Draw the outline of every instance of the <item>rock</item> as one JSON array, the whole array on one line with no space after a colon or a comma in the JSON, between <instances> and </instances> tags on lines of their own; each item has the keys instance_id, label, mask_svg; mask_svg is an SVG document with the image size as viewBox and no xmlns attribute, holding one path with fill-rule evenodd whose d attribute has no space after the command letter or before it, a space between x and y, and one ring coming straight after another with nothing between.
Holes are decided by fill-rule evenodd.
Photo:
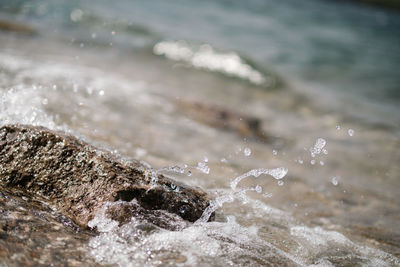
<instances>
[{"instance_id":1,"label":"rock","mask_svg":"<svg viewBox=\"0 0 400 267\"><path fill-rule=\"evenodd\" d=\"M26 193L14 188L2 188L0 192L0 266L101 266L92 259L86 256L90 249L87 245L89 239L95 236L95 232L80 228L72 221L67 217L54 210L53 207L45 202L41 201L35 196L26 196Z\"/></svg>"},{"instance_id":2,"label":"rock","mask_svg":"<svg viewBox=\"0 0 400 267\"><path fill-rule=\"evenodd\" d=\"M3 187L20 189L28 193L42 196L57 206L58 210L71 218L80 226L87 227L88 222L93 219L97 211L107 202L124 201L128 202L135 200L139 205L123 206L118 209L109 212L110 216L121 223L126 222L128 217L138 214L158 226L168 228L168 223L165 216L157 217L157 210L164 210L178 215L185 220L193 222L198 219L209 204L209 198L207 194L199 189L186 186L162 175L153 173L150 169L137 160L125 161L117 158L108 152L100 150L74 137L61 132L52 131L42 127L19 125L8 125L0 128L0 183Z\"/></svg>"},{"instance_id":3,"label":"rock","mask_svg":"<svg viewBox=\"0 0 400 267\"><path fill-rule=\"evenodd\" d=\"M181 111L193 119L205 124L221 129L238 133L241 137L252 138L258 141L265 142L271 141L262 129L262 121L258 118L239 113L219 106L209 105L195 101L181 100L176 101L176 102Z\"/></svg>"},{"instance_id":4,"label":"rock","mask_svg":"<svg viewBox=\"0 0 400 267\"><path fill-rule=\"evenodd\" d=\"M3 31L14 32L22 34L31 35L33 35L37 33L36 30L35 30L29 26L14 22L4 20L0 19L0 30Z\"/></svg>"}]
</instances>

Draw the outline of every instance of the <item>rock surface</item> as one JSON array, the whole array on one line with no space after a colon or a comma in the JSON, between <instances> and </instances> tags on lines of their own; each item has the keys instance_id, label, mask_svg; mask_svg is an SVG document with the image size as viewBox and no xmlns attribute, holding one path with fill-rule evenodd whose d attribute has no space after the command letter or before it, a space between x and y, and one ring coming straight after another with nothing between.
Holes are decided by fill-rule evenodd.
<instances>
[{"instance_id":1,"label":"rock surface","mask_svg":"<svg viewBox=\"0 0 400 267\"><path fill-rule=\"evenodd\" d=\"M41 200L36 196L26 196L26 193L15 188L9 189L2 188L0 191L0 266L101 266L92 259L87 256L89 249L87 245L88 240L96 234L92 231L82 229L73 222L72 220L56 211L52 206Z\"/></svg>"},{"instance_id":2,"label":"rock surface","mask_svg":"<svg viewBox=\"0 0 400 267\"><path fill-rule=\"evenodd\" d=\"M102 151L76 138L61 132L52 131L42 127L19 125L10 125L0 128L0 185L5 188L13 188L22 190L29 194L36 194L55 204L59 211L71 218L82 227L87 227L88 222L93 219L97 211L107 202L128 201L135 202L131 205L123 205L119 208L114 208L108 213L111 218L123 223L131 216L140 216L161 227L170 228L165 216L160 217L156 216L159 210L164 210L178 215L185 220L193 222L199 218L209 203L208 195L199 189L186 186L154 172L139 161L125 161L117 158L108 152Z\"/></svg>"}]
</instances>

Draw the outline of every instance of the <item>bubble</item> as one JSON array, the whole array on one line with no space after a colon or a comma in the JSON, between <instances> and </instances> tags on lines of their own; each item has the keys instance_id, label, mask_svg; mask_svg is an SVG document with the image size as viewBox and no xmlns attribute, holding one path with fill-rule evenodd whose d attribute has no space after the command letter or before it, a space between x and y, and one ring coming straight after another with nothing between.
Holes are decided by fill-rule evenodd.
<instances>
[{"instance_id":1,"label":"bubble","mask_svg":"<svg viewBox=\"0 0 400 267\"><path fill-rule=\"evenodd\" d=\"M47 105L48 103L48 99L46 98L45 97L42 101L43 106L44 105Z\"/></svg>"},{"instance_id":2,"label":"bubble","mask_svg":"<svg viewBox=\"0 0 400 267\"><path fill-rule=\"evenodd\" d=\"M320 161L319 164L322 166L324 166L324 161Z\"/></svg>"},{"instance_id":3,"label":"bubble","mask_svg":"<svg viewBox=\"0 0 400 267\"><path fill-rule=\"evenodd\" d=\"M331 182L334 186L337 186L338 184L338 178L336 177L332 177Z\"/></svg>"},{"instance_id":4,"label":"bubble","mask_svg":"<svg viewBox=\"0 0 400 267\"><path fill-rule=\"evenodd\" d=\"M299 164L303 164L303 160L301 159L299 159L298 162Z\"/></svg>"},{"instance_id":5,"label":"bubble","mask_svg":"<svg viewBox=\"0 0 400 267\"><path fill-rule=\"evenodd\" d=\"M101 96L103 96L105 92L103 91L105 90L100 90L98 94Z\"/></svg>"},{"instance_id":6,"label":"bubble","mask_svg":"<svg viewBox=\"0 0 400 267\"><path fill-rule=\"evenodd\" d=\"M349 129L348 131L348 135L351 136L355 135L354 134L354 130L353 129Z\"/></svg>"},{"instance_id":7,"label":"bubble","mask_svg":"<svg viewBox=\"0 0 400 267\"><path fill-rule=\"evenodd\" d=\"M279 153L275 150L272 151L273 155L275 155L275 156Z\"/></svg>"},{"instance_id":8,"label":"bubble","mask_svg":"<svg viewBox=\"0 0 400 267\"><path fill-rule=\"evenodd\" d=\"M92 33L91 36L92 39L96 39L97 36L96 33Z\"/></svg>"},{"instance_id":9,"label":"bubble","mask_svg":"<svg viewBox=\"0 0 400 267\"><path fill-rule=\"evenodd\" d=\"M191 176L192 174L192 172L191 171L187 171L187 176Z\"/></svg>"},{"instance_id":10,"label":"bubble","mask_svg":"<svg viewBox=\"0 0 400 267\"><path fill-rule=\"evenodd\" d=\"M251 154L251 149L247 147L244 149L244 155L246 156L250 156Z\"/></svg>"},{"instance_id":11,"label":"bubble","mask_svg":"<svg viewBox=\"0 0 400 267\"><path fill-rule=\"evenodd\" d=\"M341 130L341 126L339 125L337 125L336 128L337 130Z\"/></svg>"},{"instance_id":12,"label":"bubble","mask_svg":"<svg viewBox=\"0 0 400 267\"><path fill-rule=\"evenodd\" d=\"M313 165L315 164L315 160L314 159L309 162Z\"/></svg>"},{"instance_id":13,"label":"bubble","mask_svg":"<svg viewBox=\"0 0 400 267\"><path fill-rule=\"evenodd\" d=\"M284 181L280 180L279 179L278 184L279 186L283 186L284 185Z\"/></svg>"}]
</instances>

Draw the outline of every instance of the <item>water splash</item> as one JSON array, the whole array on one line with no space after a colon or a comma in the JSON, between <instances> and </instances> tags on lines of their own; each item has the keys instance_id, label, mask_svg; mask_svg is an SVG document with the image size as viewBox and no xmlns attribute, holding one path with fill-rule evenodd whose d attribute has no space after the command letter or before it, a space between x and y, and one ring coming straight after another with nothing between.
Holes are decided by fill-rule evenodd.
<instances>
[{"instance_id":1,"label":"water splash","mask_svg":"<svg viewBox=\"0 0 400 267\"><path fill-rule=\"evenodd\" d=\"M230 184L232 190L236 190L237 184L242 180L250 176L258 177L263 174L269 175L275 178L276 179L281 179L286 176L287 172L288 174L288 169L283 167L278 167L280 168L270 169L261 168L259 169L254 169L239 176L234 179Z\"/></svg>"},{"instance_id":2,"label":"water splash","mask_svg":"<svg viewBox=\"0 0 400 267\"><path fill-rule=\"evenodd\" d=\"M278 180L283 178L287 173L289 169L281 167L280 168L270 169L266 169L262 168L258 169L254 169L237 177L232 181L230 183L231 191L219 195L213 200L211 200L209 205L203 213L201 217L196 221L196 224L203 223L207 222L211 216L218 208L222 207L225 203L229 203L234 201L235 199L239 199L243 202L247 201L246 193L250 191L254 191L260 194L262 193L262 186L258 185L254 187L243 188L239 190L236 190L238 183L242 180L246 178L251 176L258 177L263 174L266 174L271 176ZM283 182L278 184L283 185Z\"/></svg>"},{"instance_id":3,"label":"water splash","mask_svg":"<svg viewBox=\"0 0 400 267\"><path fill-rule=\"evenodd\" d=\"M310 149L311 156L314 158L314 157L322 152L323 152L323 148L324 148L326 144L326 140L322 138L318 138L315 143L313 147L311 148Z\"/></svg>"},{"instance_id":4,"label":"water splash","mask_svg":"<svg viewBox=\"0 0 400 267\"><path fill-rule=\"evenodd\" d=\"M210 170L209 166L207 165L208 159L207 160L205 159L204 161L200 162L198 162L198 164L196 168L198 170L206 174L209 174Z\"/></svg>"}]
</instances>

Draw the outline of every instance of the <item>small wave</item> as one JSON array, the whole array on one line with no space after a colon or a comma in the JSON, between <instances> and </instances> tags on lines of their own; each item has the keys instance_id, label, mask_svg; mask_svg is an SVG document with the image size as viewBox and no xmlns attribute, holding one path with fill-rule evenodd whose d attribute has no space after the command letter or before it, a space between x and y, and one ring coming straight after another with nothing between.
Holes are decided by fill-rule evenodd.
<instances>
[{"instance_id":1,"label":"small wave","mask_svg":"<svg viewBox=\"0 0 400 267\"><path fill-rule=\"evenodd\" d=\"M164 56L171 60L185 62L198 69L202 69L214 72L218 72L228 76L242 79L256 85L263 85L269 87L273 87L276 82L274 77L266 75L253 67L236 53L232 52L225 53L216 51L211 45L205 44L198 46L191 46L185 41L182 40L178 41L163 41L156 44L153 48L153 52L155 55Z\"/></svg>"}]
</instances>

